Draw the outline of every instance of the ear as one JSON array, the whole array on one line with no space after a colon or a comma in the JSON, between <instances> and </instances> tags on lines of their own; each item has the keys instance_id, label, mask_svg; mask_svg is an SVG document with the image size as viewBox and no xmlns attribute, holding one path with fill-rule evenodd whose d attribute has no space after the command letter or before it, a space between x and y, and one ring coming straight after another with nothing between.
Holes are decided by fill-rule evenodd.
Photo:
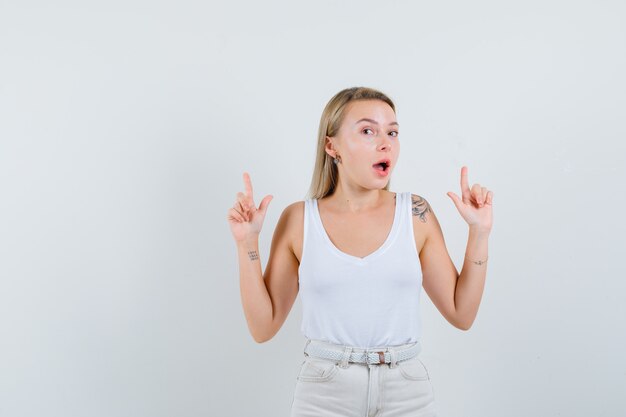
<instances>
[{"instance_id":1,"label":"ear","mask_svg":"<svg viewBox=\"0 0 626 417\"><path fill-rule=\"evenodd\" d=\"M336 156L336 151L332 142L332 138L328 136L326 136L325 151L326 149L327 154L328 154L333 158L337 157Z\"/></svg>"}]
</instances>

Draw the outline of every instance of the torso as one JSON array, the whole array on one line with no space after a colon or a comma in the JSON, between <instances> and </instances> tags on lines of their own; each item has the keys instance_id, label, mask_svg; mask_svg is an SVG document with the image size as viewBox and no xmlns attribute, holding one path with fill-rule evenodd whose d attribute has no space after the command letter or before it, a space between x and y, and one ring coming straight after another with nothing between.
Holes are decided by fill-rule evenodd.
<instances>
[{"instance_id":1,"label":"torso","mask_svg":"<svg viewBox=\"0 0 626 417\"><path fill-rule=\"evenodd\" d=\"M333 210L331 205L327 203L328 198L318 200L318 207L323 226L333 244L341 251L350 255L362 258L376 251L385 241L392 227L395 210L395 193L387 192L387 198L384 204L365 213L346 215ZM304 201L298 201L293 211L293 221L289 223L292 228L289 233L292 237L291 248L299 263L302 257L304 214ZM413 218L413 228L416 246L419 254L426 240L426 230L424 224Z\"/></svg>"}]
</instances>

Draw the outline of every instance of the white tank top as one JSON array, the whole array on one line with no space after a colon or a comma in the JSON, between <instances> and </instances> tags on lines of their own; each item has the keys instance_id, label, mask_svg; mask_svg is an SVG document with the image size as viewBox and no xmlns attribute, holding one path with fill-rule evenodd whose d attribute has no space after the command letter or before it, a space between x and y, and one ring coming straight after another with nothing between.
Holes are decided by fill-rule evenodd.
<instances>
[{"instance_id":1,"label":"white tank top","mask_svg":"<svg viewBox=\"0 0 626 417\"><path fill-rule=\"evenodd\" d=\"M301 331L304 337L361 348L374 348L404 344L418 341L421 335L420 298L422 283L421 266L413 234L411 192L396 193L395 214L391 230L382 246L364 258L353 256L339 250L331 241L322 224L316 199L305 199L303 250L299 267L299 290L303 313Z\"/></svg>"}]
</instances>

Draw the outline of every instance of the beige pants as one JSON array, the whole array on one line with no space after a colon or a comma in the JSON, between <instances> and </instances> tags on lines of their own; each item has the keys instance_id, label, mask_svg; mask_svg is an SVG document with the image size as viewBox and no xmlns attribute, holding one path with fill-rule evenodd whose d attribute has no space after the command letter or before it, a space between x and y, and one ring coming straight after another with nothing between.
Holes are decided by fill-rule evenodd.
<instances>
[{"instance_id":1,"label":"beige pants","mask_svg":"<svg viewBox=\"0 0 626 417\"><path fill-rule=\"evenodd\" d=\"M306 352L297 378L291 408L291 417L436 417L433 389L427 369L418 356L404 361L371 365L343 360L338 361L308 356ZM307 339L307 344L314 343L344 351L346 346L315 340ZM413 344L391 346L387 349L405 348ZM365 349L351 348L356 352L361 352Z\"/></svg>"}]
</instances>

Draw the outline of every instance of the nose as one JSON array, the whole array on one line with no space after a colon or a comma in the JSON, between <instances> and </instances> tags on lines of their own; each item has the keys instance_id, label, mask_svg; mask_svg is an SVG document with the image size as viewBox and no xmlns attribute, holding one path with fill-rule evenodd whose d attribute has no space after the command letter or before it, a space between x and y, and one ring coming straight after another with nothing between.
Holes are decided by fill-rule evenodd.
<instances>
[{"instance_id":1,"label":"nose","mask_svg":"<svg viewBox=\"0 0 626 417\"><path fill-rule=\"evenodd\" d=\"M381 140L379 140L378 147L378 149L383 149L390 150L392 145L391 142L392 141L390 137L387 134L383 133L382 132L382 136L383 136Z\"/></svg>"}]
</instances>

